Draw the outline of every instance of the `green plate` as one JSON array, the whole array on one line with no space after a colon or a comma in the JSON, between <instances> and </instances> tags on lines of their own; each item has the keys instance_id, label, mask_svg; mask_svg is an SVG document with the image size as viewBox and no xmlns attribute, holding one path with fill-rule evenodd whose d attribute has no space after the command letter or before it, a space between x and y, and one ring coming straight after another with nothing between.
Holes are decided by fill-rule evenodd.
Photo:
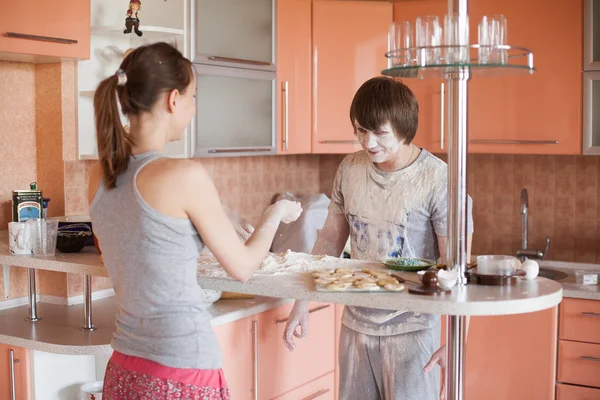
<instances>
[{"instance_id":1,"label":"green plate","mask_svg":"<svg viewBox=\"0 0 600 400\"><path fill-rule=\"evenodd\" d=\"M436 262L431 260L416 258L389 258L381 261L386 267L394 270L405 271L417 271L424 270L436 265Z\"/></svg>"}]
</instances>

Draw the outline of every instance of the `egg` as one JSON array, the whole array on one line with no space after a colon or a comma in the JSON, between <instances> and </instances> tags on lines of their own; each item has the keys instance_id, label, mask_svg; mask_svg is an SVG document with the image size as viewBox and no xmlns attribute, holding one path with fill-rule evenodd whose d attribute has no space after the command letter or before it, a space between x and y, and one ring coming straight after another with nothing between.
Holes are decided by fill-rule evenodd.
<instances>
[{"instance_id":1,"label":"egg","mask_svg":"<svg viewBox=\"0 0 600 400\"><path fill-rule=\"evenodd\" d=\"M538 276L539 272L539 265L536 261L527 259L527 260L522 263L521 268L525 273L526 274L524 278L525 279L530 280L534 279Z\"/></svg>"}]
</instances>

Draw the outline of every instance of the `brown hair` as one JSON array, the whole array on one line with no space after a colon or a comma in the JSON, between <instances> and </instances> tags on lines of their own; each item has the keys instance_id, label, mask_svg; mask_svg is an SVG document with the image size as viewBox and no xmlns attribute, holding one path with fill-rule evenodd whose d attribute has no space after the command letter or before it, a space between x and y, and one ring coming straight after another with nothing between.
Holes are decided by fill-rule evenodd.
<instances>
[{"instance_id":1,"label":"brown hair","mask_svg":"<svg viewBox=\"0 0 600 400\"><path fill-rule=\"evenodd\" d=\"M375 77L365 82L358 90L355 95L350 108L350 118L356 134L355 122L369 131L377 131L384 123L390 123L399 139L403 139L406 144L410 144L414 138L418 125L418 103L412 91L403 83L387 77Z\"/></svg>"},{"instance_id":2,"label":"brown hair","mask_svg":"<svg viewBox=\"0 0 600 400\"><path fill-rule=\"evenodd\" d=\"M98 151L106 188L111 189L116 186L117 177L127 169L133 141L124 128L120 119L117 97L123 114L130 116L150 112L158 100L160 94L176 89L183 94L193 79L192 63L175 48L169 44L161 42L137 48L125 56L117 73L103 80L99 85L94 96L94 106Z\"/></svg>"}]
</instances>

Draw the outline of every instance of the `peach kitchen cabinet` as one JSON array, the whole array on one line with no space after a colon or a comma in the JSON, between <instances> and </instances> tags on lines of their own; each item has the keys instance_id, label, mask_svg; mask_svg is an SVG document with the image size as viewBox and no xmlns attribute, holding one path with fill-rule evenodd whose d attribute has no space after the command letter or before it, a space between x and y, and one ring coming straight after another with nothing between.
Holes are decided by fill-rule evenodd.
<instances>
[{"instance_id":1,"label":"peach kitchen cabinet","mask_svg":"<svg viewBox=\"0 0 600 400\"><path fill-rule=\"evenodd\" d=\"M532 313L502 316L471 317L466 349L466 368L465 397L473 399L499 400L512 399L543 400L554 399L556 367L558 312L556 307L550 309Z\"/></svg>"},{"instance_id":2,"label":"peach kitchen cabinet","mask_svg":"<svg viewBox=\"0 0 600 400\"><path fill-rule=\"evenodd\" d=\"M388 30L393 18L392 3L359 1L330 1L314 0L313 5L312 24L313 58L312 153L350 153L360 149L349 116L349 112L352 100L357 89L370 78L381 75L381 71L387 67L387 60L384 55L388 47Z\"/></svg>"},{"instance_id":3,"label":"peach kitchen cabinet","mask_svg":"<svg viewBox=\"0 0 600 400\"><path fill-rule=\"evenodd\" d=\"M13 61L58 62L62 59L90 59L90 1L80 0L31 0L29 1L4 1L0 11L0 59Z\"/></svg>"},{"instance_id":4,"label":"peach kitchen cabinet","mask_svg":"<svg viewBox=\"0 0 600 400\"><path fill-rule=\"evenodd\" d=\"M29 372L29 366L27 349L3 344L0 347L0 399L11 399L11 392L15 394L17 400L28 400L30 397ZM11 370L11 363L13 367Z\"/></svg>"},{"instance_id":5,"label":"peach kitchen cabinet","mask_svg":"<svg viewBox=\"0 0 600 400\"><path fill-rule=\"evenodd\" d=\"M283 306L263 313L256 316L258 323L258 388L259 399L265 399L320 398L333 398L334 344L334 304L311 303L309 307L310 316L310 331L308 337L301 340L296 340L296 350L291 352L284 346L282 340L287 319L293 305ZM297 397L291 393L298 393Z\"/></svg>"},{"instance_id":6,"label":"peach kitchen cabinet","mask_svg":"<svg viewBox=\"0 0 600 400\"><path fill-rule=\"evenodd\" d=\"M244 400L253 398L254 383L254 377L257 372L253 366L254 354L254 336L253 321L251 317L248 317L216 327L215 332L217 336L222 354L223 366L226 381L230 390L230 395L232 399L237 399Z\"/></svg>"},{"instance_id":7,"label":"peach kitchen cabinet","mask_svg":"<svg viewBox=\"0 0 600 400\"><path fill-rule=\"evenodd\" d=\"M434 153L447 152L447 142L446 128L444 124L445 102L444 94L447 87L446 80L428 78L426 79L407 79L403 81L413 92L417 98L419 105L419 126L413 143L418 146ZM394 21L410 21L414 29L416 17L426 15L438 15L441 21L447 9L447 0L424 0L423 1L401 2L394 3Z\"/></svg>"},{"instance_id":8,"label":"peach kitchen cabinet","mask_svg":"<svg viewBox=\"0 0 600 400\"><path fill-rule=\"evenodd\" d=\"M312 19L312 8L310 0L278 0L277 5L277 105L278 154L306 154L311 153L311 103L312 73L311 69L312 39L311 33Z\"/></svg>"},{"instance_id":9,"label":"peach kitchen cabinet","mask_svg":"<svg viewBox=\"0 0 600 400\"><path fill-rule=\"evenodd\" d=\"M477 43L477 27L483 15L502 14L507 17L508 44L532 49L534 56L534 64L537 70L533 75L523 75L487 77L475 77L469 82L468 105L469 153L581 154L582 144L582 0L556 0L550 4L544 0L508 0L500 2L493 0L470 1L469 13L471 43Z\"/></svg>"},{"instance_id":10,"label":"peach kitchen cabinet","mask_svg":"<svg viewBox=\"0 0 600 400\"><path fill-rule=\"evenodd\" d=\"M583 400L600 398L600 301L577 299L564 299L560 307L560 315L557 386L558 400Z\"/></svg>"}]
</instances>

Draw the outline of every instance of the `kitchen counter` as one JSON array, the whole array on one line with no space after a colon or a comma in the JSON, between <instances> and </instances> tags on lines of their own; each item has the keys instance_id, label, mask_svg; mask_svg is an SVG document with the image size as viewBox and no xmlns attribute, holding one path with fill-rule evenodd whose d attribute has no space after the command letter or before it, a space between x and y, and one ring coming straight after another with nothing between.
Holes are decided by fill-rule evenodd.
<instances>
[{"instance_id":1,"label":"kitchen counter","mask_svg":"<svg viewBox=\"0 0 600 400\"><path fill-rule=\"evenodd\" d=\"M499 315L518 314L539 311L556 306L562 300L562 286L556 282L545 278L539 278L531 281L519 280L516 285L509 287L471 285L453 288L451 293L434 296L426 296L410 294L407 289L412 285L421 285L411 282L418 282L417 273L397 272L397 274L406 279L406 289L400 292L321 292L315 290L310 270L343 267L359 269L365 268L382 269L381 263L353 260L343 260L330 257L315 263L302 265L302 260L297 260L287 268L282 268L259 272L248 281L243 283L225 275L216 260L201 263L198 275L198 280L202 288L275 297L301 299L323 302L392 310L403 310L416 312L449 315Z\"/></svg>"},{"instance_id":2,"label":"kitchen counter","mask_svg":"<svg viewBox=\"0 0 600 400\"><path fill-rule=\"evenodd\" d=\"M28 311L28 306L16 307L0 311L0 343L53 353L75 355L88 355L111 354L113 349L110 345L115 327L116 302L114 297L98 300L93 302L94 325L98 328L92 332L79 330L82 324L82 305L73 306L69 307L44 303L38 303L38 314L43 319L34 323L23 320ZM262 297L256 297L252 299L242 299L220 300L214 303L209 310L213 317L211 323L213 327L225 324L250 316L258 314L291 302L293 300Z\"/></svg>"},{"instance_id":3,"label":"kitchen counter","mask_svg":"<svg viewBox=\"0 0 600 400\"><path fill-rule=\"evenodd\" d=\"M57 251L55 255L50 257L20 256L11 255L9 251L7 231L0 231L0 265L8 265L38 269L102 277L108 277L108 273L103 264L98 253L93 246L86 246L80 253L61 253ZM563 286L563 297L572 298L579 298L600 300L600 285L586 286L575 283L573 269L593 269L600 270L600 265L546 261L542 261L542 265L561 270L565 269L571 271L571 278L557 281ZM200 279L201 284L208 284L207 288L218 288L218 290L237 291L242 290L240 285L236 285L229 282L211 280L203 276ZM254 276L248 284L251 284L258 278ZM337 301L343 298L333 296ZM326 295L321 295L320 298L329 297ZM416 280L416 276L409 279ZM246 288L243 293L248 293Z\"/></svg>"},{"instance_id":4,"label":"kitchen counter","mask_svg":"<svg viewBox=\"0 0 600 400\"><path fill-rule=\"evenodd\" d=\"M100 277L108 277L108 273L99 255L94 246L86 246L81 252L75 253L61 253L57 250L54 256L47 256L43 257L31 255L30 256L16 255L11 255L8 243L8 231L0 231L0 265L8 265L53 271Z\"/></svg>"},{"instance_id":5,"label":"kitchen counter","mask_svg":"<svg viewBox=\"0 0 600 400\"><path fill-rule=\"evenodd\" d=\"M568 262L546 261L540 261L540 267L551 270L556 270L565 273L567 277L557 277L557 282L560 283L563 288L563 297L568 298L572 298L596 300L600 300L600 285L584 285L576 282L575 270L589 270L600 271L600 265L594 264L574 263Z\"/></svg>"}]
</instances>

